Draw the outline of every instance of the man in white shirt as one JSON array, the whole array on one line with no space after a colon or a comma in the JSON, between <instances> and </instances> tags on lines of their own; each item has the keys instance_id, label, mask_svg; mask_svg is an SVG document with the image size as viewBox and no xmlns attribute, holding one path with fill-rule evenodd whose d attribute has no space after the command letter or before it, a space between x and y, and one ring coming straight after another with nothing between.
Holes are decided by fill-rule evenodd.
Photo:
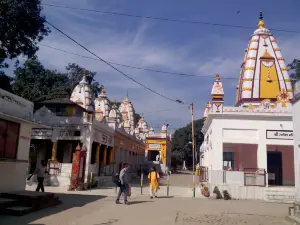
<instances>
[{"instance_id":1,"label":"man in white shirt","mask_svg":"<svg viewBox=\"0 0 300 225\"><path fill-rule=\"evenodd\" d=\"M26 179L29 180L30 180L33 175L36 174L37 176L38 185L36 189L36 192L39 192L40 188L43 193L44 191L44 187L43 183L45 176L46 173L48 173L46 170L46 166L47 164L45 160L41 160L41 165L37 166L36 170Z\"/></svg>"}]
</instances>

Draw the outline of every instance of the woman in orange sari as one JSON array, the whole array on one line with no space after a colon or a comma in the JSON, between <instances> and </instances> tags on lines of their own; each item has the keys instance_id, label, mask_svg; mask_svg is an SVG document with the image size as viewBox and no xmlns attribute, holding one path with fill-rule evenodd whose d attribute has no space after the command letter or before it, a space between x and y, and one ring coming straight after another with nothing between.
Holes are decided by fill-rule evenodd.
<instances>
[{"instance_id":1,"label":"woman in orange sari","mask_svg":"<svg viewBox=\"0 0 300 225\"><path fill-rule=\"evenodd\" d=\"M156 192L160 189L159 186L159 180L160 178L159 173L156 172L156 168L152 166L151 171L148 176L149 187L150 197L152 200L154 196L156 199L157 197Z\"/></svg>"}]
</instances>

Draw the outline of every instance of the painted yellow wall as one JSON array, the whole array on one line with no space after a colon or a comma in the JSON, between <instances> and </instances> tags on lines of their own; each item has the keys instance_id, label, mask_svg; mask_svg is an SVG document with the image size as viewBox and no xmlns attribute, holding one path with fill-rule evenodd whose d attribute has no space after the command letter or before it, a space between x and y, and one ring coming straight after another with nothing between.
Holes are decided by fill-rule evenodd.
<instances>
[{"instance_id":1,"label":"painted yellow wall","mask_svg":"<svg viewBox=\"0 0 300 225\"><path fill-rule=\"evenodd\" d=\"M261 67L260 86L260 98L276 98L280 91L277 72L275 64L275 62L270 68L266 67L261 61ZM272 82L267 82L269 75ZM268 71L269 69L269 73Z\"/></svg>"}]
</instances>

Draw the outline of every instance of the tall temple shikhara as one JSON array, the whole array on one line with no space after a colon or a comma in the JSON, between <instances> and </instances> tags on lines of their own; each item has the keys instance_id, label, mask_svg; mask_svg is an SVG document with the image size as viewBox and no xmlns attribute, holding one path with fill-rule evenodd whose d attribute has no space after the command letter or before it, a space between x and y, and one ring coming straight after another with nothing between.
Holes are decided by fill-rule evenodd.
<instances>
[{"instance_id":1,"label":"tall temple shikhara","mask_svg":"<svg viewBox=\"0 0 300 225\"><path fill-rule=\"evenodd\" d=\"M239 198L239 193L243 192L245 186L256 186L259 192L269 185L294 185L295 181L294 170L294 159L292 109L293 89L286 64L273 34L265 27L262 12L260 12L258 27L251 36L241 67L236 92L236 106L224 106L225 93L221 80L221 76L216 75L212 88L210 101L206 105L204 116L205 121L202 130L204 141L201 146L200 164L213 174L213 171L222 171L227 174L234 170L241 177L230 180L229 176L225 175L228 189L235 190L231 195L235 195ZM224 180L209 174L208 182L214 186L219 184L224 185ZM246 175L250 167L256 174L261 173L261 178L257 176L248 180ZM273 197L266 194L262 199L268 199ZM245 199L254 198L250 193Z\"/></svg>"},{"instance_id":2,"label":"tall temple shikhara","mask_svg":"<svg viewBox=\"0 0 300 225\"><path fill-rule=\"evenodd\" d=\"M254 105L260 104L264 99L270 99L271 102L276 102L279 96L288 100L293 99L293 92L291 82L285 62L277 43L272 33L265 27L262 12L260 12L258 27L254 32L248 44L241 69L240 74L240 78L237 87L237 93L236 102L237 106L249 105L251 103ZM287 94L288 98L285 98Z\"/></svg>"}]
</instances>

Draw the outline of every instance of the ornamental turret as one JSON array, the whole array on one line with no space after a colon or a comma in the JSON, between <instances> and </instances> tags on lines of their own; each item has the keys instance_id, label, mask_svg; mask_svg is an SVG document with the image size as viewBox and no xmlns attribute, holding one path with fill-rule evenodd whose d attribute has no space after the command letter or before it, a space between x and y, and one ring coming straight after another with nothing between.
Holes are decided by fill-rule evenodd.
<instances>
[{"instance_id":1,"label":"ornamental turret","mask_svg":"<svg viewBox=\"0 0 300 225\"><path fill-rule=\"evenodd\" d=\"M108 120L110 109L110 103L106 95L106 92L103 86L101 92L98 97L99 98L96 98L94 102L95 106L95 118L99 121L106 122L107 118Z\"/></svg>"},{"instance_id":2,"label":"ornamental turret","mask_svg":"<svg viewBox=\"0 0 300 225\"><path fill-rule=\"evenodd\" d=\"M135 112L132 104L130 100L129 99L128 94L127 94L124 100L120 105L119 110L122 116L123 126L127 133L134 134L135 124Z\"/></svg>"},{"instance_id":3,"label":"ornamental turret","mask_svg":"<svg viewBox=\"0 0 300 225\"><path fill-rule=\"evenodd\" d=\"M212 113L221 113L223 112L224 94L223 86L219 75L216 75L214 83L212 87L211 96L211 103L210 101L211 106L208 105L210 104L207 104L207 109L211 110ZM208 110L207 111L208 113Z\"/></svg>"}]
</instances>

